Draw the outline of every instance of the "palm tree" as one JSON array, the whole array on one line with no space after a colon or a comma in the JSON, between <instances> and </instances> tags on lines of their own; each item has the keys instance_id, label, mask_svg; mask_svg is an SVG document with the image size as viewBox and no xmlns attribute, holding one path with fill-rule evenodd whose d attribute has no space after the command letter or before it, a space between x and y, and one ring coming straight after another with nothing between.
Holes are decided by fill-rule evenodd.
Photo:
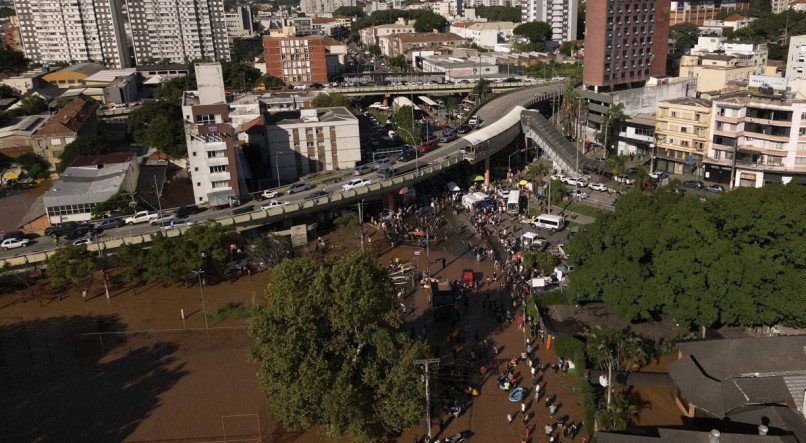
<instances>
[{"instance_id":1,"label":"palm tree","mask_svg":"<svg viewBox=\"0 0 806 443\"><path fill-rule=\"evenodd\" d=\"M472 90L472 94L477 96L480 102L484 100L484 98L492 93L492 90L490 86L490 82L488 80L481 78L476 84Z\"/></svg>"},{"instance_id":2,"label":"palm tree","mask_svg":"<svg viewBox=\"0 0 806 443\"><path fill-rule=\"evenodd\" d=\"M568 82L565 87L562 104L561 112L563 123L563 132L567 135L571 133L571 129L577 110L577 101L579 98L579 94L574 88L572 83Z\"/></svg>"},{"instance_id":3,"label":"palm tree","mask_svg":"<svg viewBox=\"0 0 806 443\"><path fill-rule=\"evenodd\" d=\"M638 189L642 189L645 182L649 181L651 177L650 177L648 172L645 166L641 164L632 174L632 178L636 180L636 184Z\"/></svg>"},{"instance_id":4,"label":"palm tree","mask_svg":"<svg viewBox=\"0 0 806 443\"><path fill-rule=\"evenodd\" d=\"M614 345L619 341L617 336L619 331L612 329L606 329L596 325L588 336L587 345L587 352L595 366L602 370L607 370L608 374L607 389L607 406L610 407L612 396L612 372L617 366L619 359L617 354L618 350Z\"/></svg>"},{"instance_id":5,"label":"palm tree","mask_svg":"<svg viewBox=\"0 0 806 443\"><path fill-rule=\"evenodd\" d=\"M629 424L638 418L641 406L640 398L628 395L622 392L615 395L614 401L608 406L599 410L597 414L602 429L606 431L618 431L625 430Z\"/></svg>"},{"instance_id":6,"label":"palm tree","mask_svg":"<svg viewBox=\"0 0 806 443\"><path fill-rule=\"evenodd\" d=\"M609 155L606 161L606 167L616 176L622 174L626 168L626 166L629 158L625 155Z\"/></svg>"},{"instance_id":7,"label":"palm tree","mask_svg":"<svg viewBox=\"0 0 806 443\"><path fill-rule=\"evenodd\" d=\"M647 347L644 341L639 337L630 333L622 332L617 344L619 360L618 365L619 369L629 371L634 371L639 369L648 362L649 355L646 351Z\"/></svg>"},{"instance_id":8,"label":"palm tree","mask_svg":"<svg viewBox=\"0 0 806 443\"><path fill-rule=\"evenodd\" d=\"M597 137L605 148L605 152L611 152L613 148L613 142L620 130L621 123L625 120L624 107L623 103L612 103L605 117L605 121L603 130L604 134L600 131Z\"/></svg>"}]
</instances>

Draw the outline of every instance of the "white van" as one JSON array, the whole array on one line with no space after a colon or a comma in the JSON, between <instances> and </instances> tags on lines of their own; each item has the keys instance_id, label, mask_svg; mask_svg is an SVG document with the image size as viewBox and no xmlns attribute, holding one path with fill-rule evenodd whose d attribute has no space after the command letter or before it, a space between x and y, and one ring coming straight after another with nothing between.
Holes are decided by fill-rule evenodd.
<instances>
[{"instance_id":1,"label":"white van","mask_svg":"<svg viewBox=\"0 0 806 443\"><path fill-rule=\"evenodd\" d=\"M516 190L513 190L509 192L507 199L506 211L511 214L518 214L520 211L520 191Z\"/></svg>"},{"instance_id":2,"label":"white van","mask_svg":"<svg viewBox=\"0 0 806 443\"><path fill-rule=\"evenodd\" d=\"M553 231L558 231L563 229L565 225L562 217L554 215L545 214L543 215L539 215L532 223L535 227L540 228L549 229Z\"/></svg>"}]
</instances>

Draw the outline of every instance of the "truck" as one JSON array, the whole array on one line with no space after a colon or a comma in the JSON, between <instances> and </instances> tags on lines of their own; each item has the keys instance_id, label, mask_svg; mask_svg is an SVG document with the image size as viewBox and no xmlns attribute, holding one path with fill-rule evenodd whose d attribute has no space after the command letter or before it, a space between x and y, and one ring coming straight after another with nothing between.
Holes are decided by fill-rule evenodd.
<instances>
[{"instance_id":1,"label":"truck","mask_svg":"<svg viewBox=\"0 0 806 443\"><path fill-rule=\"evenodd\" d=\"M142 223L149 222L158 218L159 214L158 212L142 211L138 211L133 215L128 217L123 221L128 225L132 225Z\"/></svg>"}]
</instances>

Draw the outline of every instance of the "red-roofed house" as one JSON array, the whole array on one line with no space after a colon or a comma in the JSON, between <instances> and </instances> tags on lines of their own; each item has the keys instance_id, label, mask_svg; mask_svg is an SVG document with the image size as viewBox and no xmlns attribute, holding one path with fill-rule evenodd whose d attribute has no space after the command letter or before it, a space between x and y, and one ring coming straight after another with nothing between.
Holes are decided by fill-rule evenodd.
<instances>
[{"instance_id":1,"label":"red-roofed house","mask_svg":"<svg viewBox=\"0 0 806 443\"><path fill-rule=\"evenodd\" d=\"M46 123L40 127L32 137L33 146L35 153L48 160L54 169L60 163L59 159L66 145L74 141L81 134L94 134L97 129L98 120L96 113L99 107L99 103L84 97L77 97L68 103L61 109Z\"/></svg>"}]
</instances>

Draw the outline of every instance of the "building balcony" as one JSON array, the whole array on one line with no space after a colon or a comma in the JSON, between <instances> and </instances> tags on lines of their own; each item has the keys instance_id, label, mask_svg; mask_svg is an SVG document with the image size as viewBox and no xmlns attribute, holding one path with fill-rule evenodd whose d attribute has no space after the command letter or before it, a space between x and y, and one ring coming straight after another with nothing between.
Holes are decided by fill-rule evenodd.
<instances>
[{"instance_id":1,"label":"building balcony","mask_svg":"<svg viewBox=\"0 0 806 443\"><path fill-rule=\"evenodd\" d=\"M788 168L786 166L778 164L767 164L761 159L755 161L746 159L736 159L735 166L738 168L745 169L749 169L762 172L767 171L781 172L782 171L801 171L806 170L804 167ZM707 163L725 166L734 166L734 163L733 159L716 159L709 157L706 160Z\"/></svg>"},{"instance_id":2,"label":"building balcony","mask_svg":"<svg viewBox=\"0 0 806 443\"><path fill-rule=\"evenodd\" d=\"M792 127L792 122L788 120L777 120L758 118L749 117L745 117L743 121L750 122L765 125L769 125L785 127Z\"/></svg>"},{"instance_id":3,"label":"building balcony","mask_svg":"<svg viewBox=\"0 0 806 443\"><path fill-rule=\"evenodd\" d=\"M717 114L714 119L719 122L724 122L738 124L742 119L735 117L725 116Z\"/></svg>"}]
</instances>

